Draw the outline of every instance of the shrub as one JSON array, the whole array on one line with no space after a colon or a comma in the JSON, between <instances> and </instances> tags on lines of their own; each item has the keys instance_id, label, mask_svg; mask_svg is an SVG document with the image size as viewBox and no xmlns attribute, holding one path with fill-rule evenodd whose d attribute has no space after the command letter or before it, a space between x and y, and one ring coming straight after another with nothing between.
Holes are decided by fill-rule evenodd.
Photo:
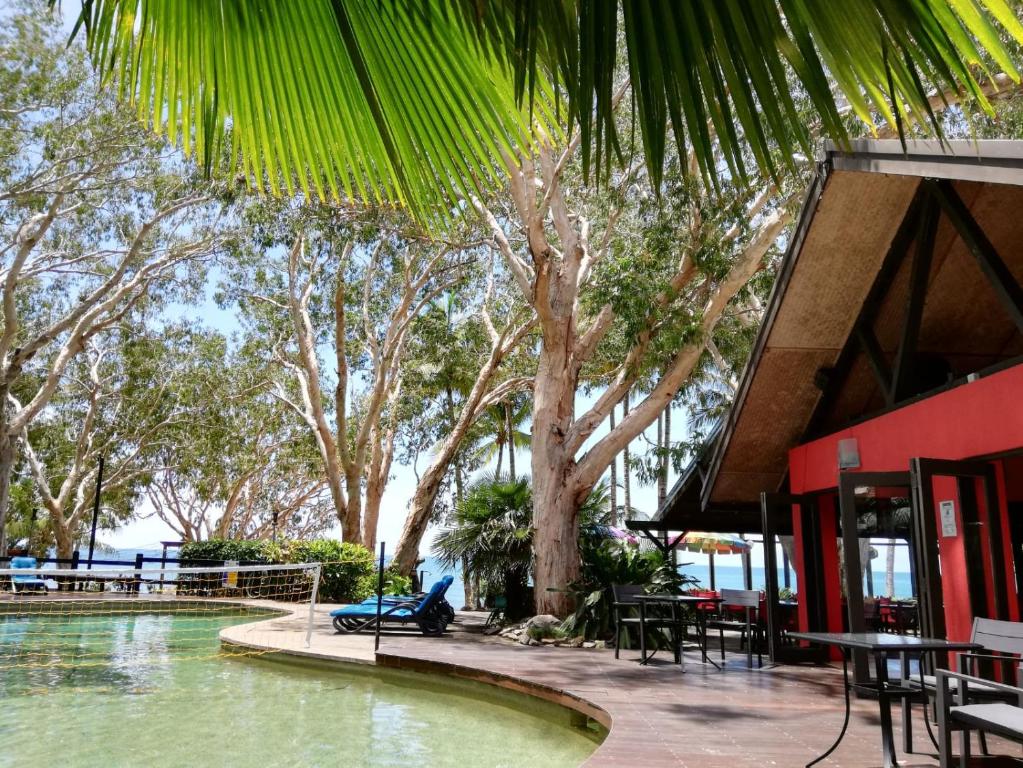
<instances>
[{"instance_id":1,"label":"shrub","mask_svg":"<svg viewBox=\"0 0 1023 768\"><path fill-rule=\"evenodd\" d=\"M210 540L189 542L182 546L179 556L181 560L196 561L242 561L254 563L273 563L282 561L280 548L271 542L259 540L209 539Z\"/></svg>"},{"instance_id":2,"label":"shrub","mask_svg":"<svg viewBox=\"0 0 1023 768\"><path fill-rule=\"evenodd\" d=\"M284 551L285 561L291 563L319 562L323 564L318 595L318 599L325 602L346 603L357 603L374 593L375 582L371 578L374 574L374 558L372 553L361 545L329 539L289 542Z\"/></svg>"},{"instance_id":3,"label":"shrub","mask_svg":"<svg viewBox=\"0 0 1023 768\"><path fill-rule=\"evenodd\" d=\"M410 577L403 576L389 566L384 570L384 582L383 595L406 595L410 593L412 588L412 581ZM378 580L378 573L374 565L374 570L364 578L365 583L361 587L360 591L365 591L370 595L376 595Z\"/></svg>"}]
</instances>

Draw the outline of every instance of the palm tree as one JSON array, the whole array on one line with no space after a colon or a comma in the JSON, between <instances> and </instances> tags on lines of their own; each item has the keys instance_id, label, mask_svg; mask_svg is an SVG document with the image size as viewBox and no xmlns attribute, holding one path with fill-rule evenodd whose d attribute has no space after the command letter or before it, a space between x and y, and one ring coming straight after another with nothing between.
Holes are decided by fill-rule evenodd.
<instances>
[{"instance_id":1,"label":"palm tree","mask_svg":"<svg viewBox=\"0 0 1023 768\"><path fill-rule=\"evenodd\" d=\"M484 474L470 485L455 510L455 524L438 534L434 542L434 554L449 568L461 563L466 575L485 582L492 593L504 594L508 601L509 617L515 618L526 610L533 530L531 525L532 511L531 491L528 478L510 482L492 474Z\"/></svg>"},{"instance_id":2,"label":"palm tree","mask_svg":"<svg viewBox=\"0 0 1023 768\"><path fill-rule=\"evenodd\" d=\"M870 126L880 121L901 132L910 120L940 130L928 100L934 90L976 100L989 113L983 77L999 68L1019 83L1019 73L1000 34L1023 43L1023 28L1007 0L896 2L881 0L776 0L724 3L713 0L649 3L584 0L539 4L528 0L398 0L386 4L364 0L308 0L302 3L255 0L82 0L81 19L91 56L120 96L136 105L138 113L210 168L225 155L239 163L250 184L270 192L397 203L424 217L444 216L468 193L503 181L502 150L557 131L559 108L579 134L584 171L600 176L620 147L612 110L621 96L615 85L616 70L623 57L651 180L658 187L667 152L669 123L681 156L690 150L704 179L713 183L719 172L718 151L732 179L745 177L750 154L761 170L774 171L772 156L811 155L809 122L818 121L826 135L845 140L844 114L850 111ZM804 90L817 116L798 114L793 93Z\"/></svg>"},{"instance_id":3,"label":"palm tree","mask_svg":"<svg viewBox=\"0 0 1023 768\"><path fill-rule=\"evenodd\" d=\"M511 481L516 481L515 458L515 449L529 449L532 434L522 428L531 416L531 403L526 397L515 397L492 406L487 409L480 421L483 437L472 449L472 460L474 464L486 465L496 458L495 476L501 477L504 453L507 448L509 468L508 476Z\"/></svg>"}]
</instances>

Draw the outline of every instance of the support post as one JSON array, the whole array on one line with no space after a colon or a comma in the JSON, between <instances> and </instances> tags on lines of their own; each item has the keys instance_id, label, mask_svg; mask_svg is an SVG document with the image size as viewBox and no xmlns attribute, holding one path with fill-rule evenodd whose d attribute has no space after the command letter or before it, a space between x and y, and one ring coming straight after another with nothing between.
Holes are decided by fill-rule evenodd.
<instances>
[{"instance_id":1,"label":"support post","mask_svg":"<svg viewBox=\"0 0 1023 768\"><path fill-rule=\"evenodd\" d=\"M380 638L380 630L382 607L382 597L384 585L384 572L385 542L380 542L380 549L378 575L377 606L377 618L375 628L375 636L374 647L375 653L379 650Z\"/></svg>"},{"instance_id":2,"label":"support post","mask_svg":"<svg viewBox=\"0 0 1023 768\"><path fill-rule=\"evenodd\" d=\"M311 640L313 628L315 608L318 595L318 587L320 579L322 565L317 564L314 573L314 578L311 595L305 645L308 649L311 645Z\"/></svg>"},{"instance_id":3,"label":"support post","mask_svg":"<svg viewBox=\"0 0 1023 768\"><path fill-rule=\"evenodd\" d=\"M98 469L94 503L89 549L87 570L91 570L93 559L101 495L104 464L104 458L101 454L98 461Z\"/></svg>"},{"instance_id":4,"label":"support post","mask_svg":"<svg viewBox=\"0 0 1023 768\"><path fill-rule=\"evenodd\" d=\"M144 557L143 553L137 553L135 560L135 573L134 582L132 588L132 592L136 594L140 593L140 591L142 580L142 572L144 561ZM90 558L90 567L91 565L91 556Z\"/></svg>"},{"instance_id":5,"label":"support post","mask_svg":"<svg viewBox=\"0 0 1023 768\"><path fill-rule=\"evenodd\" d=\"M715 561L714 552L708 553L709 563L709 571L710 591L716 591L715 566Z\"/></svg>"}]
</instances>

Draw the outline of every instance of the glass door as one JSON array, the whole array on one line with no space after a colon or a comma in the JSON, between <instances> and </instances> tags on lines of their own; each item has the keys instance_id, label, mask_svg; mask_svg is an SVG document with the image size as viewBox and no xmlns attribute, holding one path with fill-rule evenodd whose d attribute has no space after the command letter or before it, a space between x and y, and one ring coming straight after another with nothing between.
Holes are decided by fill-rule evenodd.
<instances>
[{"instance_id":1,"label":"glass door","mask_svg":"<svg viewBox=\"0 0 1023 768\"><path fill-rule=\"evenodd\" d=\"M922 635L945 638L949 633L966 638L974 616L1009 619L1002 523L994 466L988 462L914 458L911 463L914 516L921 544L916 551L916 567L920 596L920 622ZM950 571L947 577L955 588L954 598L962 601L946 611L942 570L943 563Z\"/></svg>"},{"instance_id":2,"label":"glass door","mask_svg":"<svg viewBox=\"0 0 1023 768\"><path fill-rule=\"evenodd\" d=\"M779 493L761 493L761 501L765 580L765 593L769 655L772 661L789 663L819 661L825 659L826 651L819 646L803 647L786 640L786 630L792 623L798 608L797 601L806 605L809 631L825 631L826 627L821 584L822 563L820 547L815 545L819 538L819 521L817 517L817 507L814 497ZM793 536L793 521L795 514L799 516L804 538L802 578L797 584L798 599L779 599L779 551L784 552L781 538Z\"/></svg>"}]
</instances>

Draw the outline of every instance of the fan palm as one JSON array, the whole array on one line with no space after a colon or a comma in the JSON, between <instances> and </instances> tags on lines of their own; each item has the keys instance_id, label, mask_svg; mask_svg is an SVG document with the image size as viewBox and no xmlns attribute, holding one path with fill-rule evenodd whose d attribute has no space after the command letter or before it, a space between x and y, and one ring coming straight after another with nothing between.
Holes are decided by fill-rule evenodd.
<instances>
[{"instance_id":1,"label":"fan palm","mask_svg":"<svg viewBox=\"0 0 1023 768\"><path fill-rule=\"evenodd\" d=\"M794 88L806 93L826 134L842 140L846 135L833 82L852 111L868 124L881 121L901 130L906 119L938 125L928 104L930 90L962 92L990 111L979 81L997 67L1019 82L1019 73L1000 34L1023 42L1023 27L1006 0L766 0L760 3L737 0L565 0L540 4L532 0L397 0L385 3L357 0L82 0L81 19L94 62L142 116L211 166L230 126L230 151L255 186L275 192L301 187L305 195L385 201L408 206L420 215L441 214L468 191L497 183L503 150L530 141L531 120L553 125L552 93L565 94L566 114L580 135L584 169L605 167L620 146L613 118L621 46L651 179L657 185L667 152L668 124L681 153L691 149L704 177L714 180L719 150L733 178L744 177L746 147L763 170L773 171L772 146L783 157L810 150L805 118L797 112Z\"/></svg>"}]
</instances>

